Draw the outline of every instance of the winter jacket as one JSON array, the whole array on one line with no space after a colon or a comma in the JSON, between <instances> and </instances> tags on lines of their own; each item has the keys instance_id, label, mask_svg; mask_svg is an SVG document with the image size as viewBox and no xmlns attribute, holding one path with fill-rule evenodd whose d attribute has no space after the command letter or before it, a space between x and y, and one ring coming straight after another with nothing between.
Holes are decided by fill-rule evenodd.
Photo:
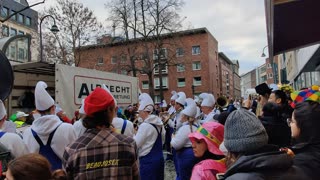
<instances>
[{"instance_id":1,"label":"winter jacket","mask_svg":"<svg viewBox=\"0 0 320 180\"><path fill-rule=\"evenodd\" d=\"M307 179L303 172L298 168L293 166L293 159L289 155L284 152L278 151L277 146L272 145L268 145L263 147L257 151L248 155L244 155L239 158L227 171L224 175L224 179L229 180L249 180L253 179L255 180L270 179L296 180Z\"/></svg>"},{"instance_id":2,"label":"winter jacket","mask_svg":"<svg viewBox=\"0 0 320 180\"><path fill-rule=\"evenodd\" d=\"M302 169L308 177L308 179L312 180L319 179L320 177L320 142L316 142L318 143L306 144L299 144L293 147L292 151L293 150L295 154L294 160L293 161L294 165Z\"/></svg>"},{"instance_id":3,"label":"winter jacket","mask_svg":"<svg viewBox=\"0 0 320 180\"><path fill-rule=\"evenodd\" d=\"M216 178L216 174L218 173L222 173L226 171L226 168L224 160L225 159L221 160L206 159L198 163L193 167L191 179L194 180L215 180Z\"/></svg>"},{"instance_id":4,"label":"winter jacket","mask_svg":"<svg viewBox=\"0 0 320 180\"><path fill-rule=\"evenodd\" d=\"M291 142L291 130L287 123L282 121L281 119L277 119L276 117L267 116L269 117L260 117L260 119L267 132L269 138L268 140L268 144L272 144L276 145L280 147L289 147Z\"/></svg>"}]
</instances>

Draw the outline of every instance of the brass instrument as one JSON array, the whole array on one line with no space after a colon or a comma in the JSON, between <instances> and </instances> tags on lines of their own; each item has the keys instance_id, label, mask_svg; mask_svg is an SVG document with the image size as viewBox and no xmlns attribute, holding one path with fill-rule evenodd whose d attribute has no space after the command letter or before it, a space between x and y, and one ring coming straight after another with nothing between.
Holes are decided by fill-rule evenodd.
<instances>
[{"instance_id":1,"label":"brass instrument","mask_svg":"<svg viewBox=\"0 0 320 180\"><path fill-rule=\"evenodd\" d=\"M221 96L217 98L216 102L219 110L222 111L226 108L227 108L227 107L229 104L227 98L225 96Z\"/></svg>"},{"instance_id":2,"label":"brass instrument","mask_svg":"<svg viewBox=\"0 0 320 180\"><path fill-rule=\"evenodd\" d=\"M164 111L166 112L160 112L159 116L161 119L165 127L168 123L169 121L169 120L174 118L175 117L177 113L175 112L171 114L170 115L168 111Z\"/></svg>"}]
</instances>

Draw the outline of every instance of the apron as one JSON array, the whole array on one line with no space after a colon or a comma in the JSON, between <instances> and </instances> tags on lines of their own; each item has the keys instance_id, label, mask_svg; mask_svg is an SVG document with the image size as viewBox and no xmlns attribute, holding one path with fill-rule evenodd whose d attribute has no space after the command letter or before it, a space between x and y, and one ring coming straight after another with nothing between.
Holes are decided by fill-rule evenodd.
<instances>
[{"instance_id":1,"label":"apron","mask_svg":"<svg viewBox=\"0 0 320 180\"><path fill-rule=\"evenodd\" d=\"M164 178L164 161L162 149L162 141L161 137L162 127L159 133L157 127L153 124L150 123L156 130L158 134L157 138L151 150L148 154L144 156L139 158L140 164L140 179L143 180L163 180Z\"/></svg>"}]
</instances>

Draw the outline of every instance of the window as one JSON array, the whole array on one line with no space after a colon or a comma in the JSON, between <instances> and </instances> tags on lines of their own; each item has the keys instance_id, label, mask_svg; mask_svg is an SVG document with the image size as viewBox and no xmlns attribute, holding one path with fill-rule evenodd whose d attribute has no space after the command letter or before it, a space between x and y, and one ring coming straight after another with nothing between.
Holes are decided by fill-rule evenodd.
<instances>
[{"instance_id":1,"label":"window","mask_svg":"<svg viewBox=\"0 0 320 180\"><path fill-rule=\"evenodd\" d=\"M24 32L19 30L18 33L18 35L24 35Z\"/></svg>"},{"instance_id":2,"label":"window","mask_svg":"<svg viewBox=\"0 0 320 180\"><path fill-rule=\"evenodd\" d=\"M201 85L201 77L194 77L193 80L193 84L194 86L198 86Z\"/></svg>"},{"instance_id":3,"label":"window","mask_svg":"<svg viewBox=\"0 0 320 180\"><path fill-rule=\"evenodd\" d=\"M127 60L127 56L126 55L122 55L121 58L121 63L125 63Z\"/></svg>"},{"instance_id":4,"label":"window","mask_svg":"<svg viewBox=\"0 0 320 180\"><path fill-rule=\"evenodd\" d=\"M2 25L2 35L5 36L9 36L9 27L4 25Z\"/></svg>"},{"instance_id":5,"label":"window","mask_svg":"<svg viewBox=\"0 0 320 180\"><path fill-rule=\"evenodd\" d=\"M11 28L10 31L10 36L13 36L17 35L17 30L13 28Z\"/></svg>"},{"instance_id":6,"label":"window","mask_svg":"<svg viewBox=\"0 0 320 180\"><path fill-rule=\"evenodd\" d=\"M153 59L156 60L158 59L158 54L160 57L159 59L166 59L167 57L167 49L166 48L162 48L159 53L158 49L155 49L153 52Z\"/></svg>"},{"instance_id":7,"label":"window","mask_svg":"<svg viewBox=\"0 0 320 180\"><path fill-rule=\"evenodd\" d=\"M184 55L184 51L183 48L177 48L176 51L176 56L179 57L183 56Z\"/></svg>"},{"instance_id":8,"label":"window","mask_svg":"<svg viewBox=\"0 0 320 180\"><path fill-rule=\"evenodd\" d=\"M268 78L273 78L273 74L271 73L269 73L268 76Z\"/></svg>"},{"instance_id":9,"label":"window","mask_svg":"<svg viewBox=\"0 0 320 180\"><path fill-rule=\"evenodd\" d=\"M99 65L104 63L104 61L103 57L98 57L98 61L97 64Z\"/></svg>"},{"instance_id":10,"label":"window","mask_svg":"<svg viewBox=\"0 0 320 180\"><path fill-rule=\"evenodd\" d=\"M195 62L193 62L192 65L192 69L195 70L201 70L201 62L199 61Z\"/></svg>"},{"instance_id":11,"label":"window","mask_svg":"<svg viewBox=\"0 0 320 180\"><path fill-rule=\"evenodd\" d=\"M166 88L167 90L168 86L168 78L166 77L162 77L162 88ZM159 78L154 78L154 83L155 89L159 89L160 87L160 83Z\"/></svg>"},{"instance_id":12,"label":"window","mask_svg":"<svg viewBox=\"0 0 320 180\"><path fill-rule=\"evenodd\" d=\"M15 60L16 58L16 46L15 45L11 45L10 48L10 55L11 59Z\"/></svg>"},{"instance_id":13,"label":"window","mask_svg":"<svg viewBox=\"0 0 320 180\"><path fill-rule=\"evenodd\" d=\"M155 95L154 98L155 98L154 101L155 104L161 103L160 95Z\"/></svg>"},{"instance_id":14,"label":"window","mask_svg":"<svg viewBox=\"0 0 320 180\"><path fill-rule=\"evenodd\" d=\"M5 7L2 7L1 10L1 16L3 17L7 17L9 13L9 9Z\"/></svg>"},{"instance_id":15,"label":"window","mask_svg":"<svg viewBox=\"0 0 320 180\"><path fill-rule=\"evenodd\" d=\"M24 58L25 55L25 52L23 48L19 48L18 53L18 60L20 61L24 61L25 56Z\"/></svg>"},{"instance_id":16,"label":"window","mask_svg":"<svg viewBox=\"0 0 320 180\"><path fill-rule=\"evenodd\" d=\"M142 81L142 89L149 89L149 85L148 81Z\"/></svg>"},{"instance_id":17,"label":"window","mask_svg":"<svg viewBox=\"0 0 320 180\"><path fill-rule=\"evenodd\" d=\"M20 23L24 23L24 15L23 15L19 13L17 16L17 21Z\"/></svg>"},{"instance_id":18,"label":"window","mask_svg":"<svg viewBox=\"0 0 320 180\"><path fill-rule=\"evenodd\" d=\"M177 67L177 72L181 72L185 71L185 65L183 64L178 64Z\"/></svg>"},{"instance_id":19,"label":"window","mask_svg":"<svg viewBox=\"0 0 320 180\"><path fill-rule=\"evenodd\" d=\"M16 21L17 19L17 18L16 14L12 16L11 19L12 20ZM15 11L11 10L10 15L16 13Z\"/></svg>"},{"instance_id":20,"label":"window","mask_svg":"<svg viewBox=\"0 0 320 180\"><path fill-rule=\"evenodd\" d=\"M178 78L178 85L176 86L181 87L185 87L185 78Z\"/></svg>"},{"instance_id":21,"label":"window","mask_svg":"<svg viewBox=\"0 0 320 180\"><path fill-rule=\"evenodd\" d=\"M117 64L117 60L116 56L112 56L111 60L111 64Z\"/></svg>"},{"instance_id":22,"label":"window","mask_svg":"<svg viewBox=\"0 0 320 180\"><path fill-rule=\"evenodd\" d=\"M162 73L166 74L167 72L168 74L168 66L164 65L161 66ZM154 64L154 74L159 74L159 65L158 64Z\"/></svg>"},{"instance_id":23,"label":"window","mask_svg":"<svg viewBox=\"0 0 320 180\"><path fill-rule=\"evenodd\" d=\"M26 17L25 20L25 25L27 26L31 26L31 18L30 17Z\"/></svg>"},{"instance_id":24,"label":"window","mask_svg":"<svg viewBox=\"0 0 320 180\"><path fill-rule=\"evenodd\" d=\"M192 55L196 55L200 54L200 46L192 46Z\"/></svg>"}]
</instances>

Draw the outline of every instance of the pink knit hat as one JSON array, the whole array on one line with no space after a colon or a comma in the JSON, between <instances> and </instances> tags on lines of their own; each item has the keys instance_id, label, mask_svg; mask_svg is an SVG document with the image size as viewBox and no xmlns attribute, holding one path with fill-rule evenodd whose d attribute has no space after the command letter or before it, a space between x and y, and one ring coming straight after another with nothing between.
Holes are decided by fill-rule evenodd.
<instances>
[{"instance_id":1,"label":"pink knit hat","mask_svg":"<svg viewBox=\"0 0 320 180\"><path fill-rule=\"evenodd\" d=\"M189 134L189 138L192 143L194 143L194 141L203 139L206 143L209 151L210 152L217 155L224 155L222 151L219 148L219 147L223 140L224 134L224 126L219 123L215 122L207 122L198 128L196 132Z\"/></svg>"}]
</instances>

